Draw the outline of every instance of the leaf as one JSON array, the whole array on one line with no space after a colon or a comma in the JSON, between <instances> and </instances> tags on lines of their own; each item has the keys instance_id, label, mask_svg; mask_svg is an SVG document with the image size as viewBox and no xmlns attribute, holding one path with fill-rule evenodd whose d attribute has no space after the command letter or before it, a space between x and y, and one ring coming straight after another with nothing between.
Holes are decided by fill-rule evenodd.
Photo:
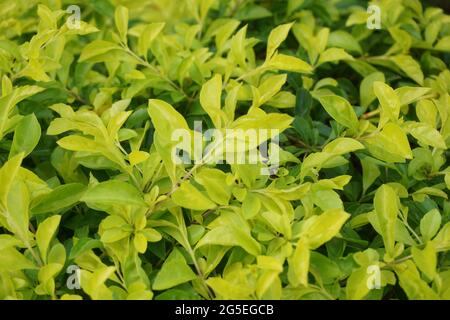
<instances>
[{"instance_id":1,"label":"leaf","mask_svg":"<svg viewBox=\"0 0 450 320\"><path fill-rule=\"evenodd\" d=\"M146 207L146 204L141 193L135 187L128 183L116 180L112 180L100 183L99 183L89 188L82 197L80 200L85 202L90 207L94 209L98 208L101 209L105 205L128 205Z\"/></svg>"},{"instance_id":2,"label":"leaf","mask_svg":"<svg viewBox=\"0 0 450 320\"><path fill-rule=\"evenodd\" d=\"M167 258L159 271L156 276L152 286L153 290L163 290L171 288L183 283L194 280L197 277L191 269L187 264L185 259L178 249L174 248L170 255Z\"/></svg>"},{"instance_id":3,"label":"leaf","mask_svg":"<svg viewBox=\"0 0 450 320\"><path fill-rule=\"evenodd\" d=\"M204 84L200 92L200 102L203 108L207 113L213 122L216 128L222 128L222 120L221 122L223 112L221 112L221 103L222 83L222 79L220 75L216 74L213 78Z\"/></svg>"},{"instance_id":4,"label":"leaf","mask_svg":"<svg viewBox=\"0 0 450 320\"><path fill-rule=\"evenodd\" d=\"M25 157L31 153L38 143L40 139L41 135L41 128L37 119L33 113L22 118L15 130L13 141L10 151L10 158L22 152L23 152Z\"/></svg>"},{"instance_id":5,"label":"leaf","mask_svg":"<svg viewBox=\"0 0 450 320\"><path fill-rule=\"evenodd\" d=\"M207 285L211 287L214 291L217 297L221 299L236 299L249 300L254 290L251 288L243 286L238 283L237 284L226 280L219 277L211 277L206 280Z\"/></svg>"},{"instance_id":6,"label":"leaf","mask_svg":"<svg viewBox=\"0 0 450 320\"><path fill-rule=\"evenodd\" d=\"M36 234L36 241L39 251L44 262L48 261L47 260L47 254L49 246L51 241L55 235L61 220L61 216L56 215L48 218L39 224Z\"/></svg>"},{"instance_id":7,"label":"leaf","mask_svg":"<svg viewBox=\"0 0 450 320\"><path fill-rule=\"evenodd\" d=\"M389 163L398 162L405 162L405 159L412 159L413 157L412 151L405 133L398 125L391 123L387 123L380 133L367 138L364 141L369 152L377 158Z\"/></svg>"},{"instance_id":8,"label":"leaf","mask_svg":"<svg viewBox=\"0 0 450 320\"><path fill-rule=\"evenodd\" d=\"M447 149L445 141L439 131L429 125L430 124L408 121L403 126L407 132L413 136L422 144L434 147L440 149Z\"/></svg>"},{"instance_id":9,"label":"leaf","mask_svg":"<svg viewBox=\"0 0 450 320\"><path fill-rule=\"evenodd\" d=\"M15 249L10 247L0 250L0 255L3 259L0 259L0 272L8 271L11 272L28 269L37 269L37 267L29 260Z\"/></svg>"},{"instance_id":10,"label":"leaf","mask_svg":"<svg viewBox=\"0 0 450 320\"><path fill-rule=\"evenodd\" d=\"M376 191L374 199L374 206L376 215L380 228L381 233L386 250L391 256L394 254L395 236L395 226L399 210L398 205L399 198L395 190L388 185L384 184Z\"/></svg>"},{"instance_id":11,"label":"leaf","mask_svg":"<svg viewBox=\"0 0 450 320\"><path fill-rule=\"evenodd\" d=\"M151 99L149 101L148 112L154 125L156 130L165 136L169 136L174 130L179 129L189 130L189 128L184 117L180 114L169 104L161 100Z\"/></svg>"},{"instance_id":12,"label":"leaf","mask_svg":"<svg viewBox=\"0 0 450 320\"><path fill-rule=\"evenodd\" d=\"M362 106L367 108L376 98L376 96L374 90L374 83L377 82L385 82L385 77L383 73L379 72L375 72L365 77L361 83L360 88L360 96L361 104Z\"/></svg>"},{"instance_id":13,"label":"leaf","mask_svg":"<svg viewBox=\"0 0 450 320\"><path fill-rule=\"evenodd\" d=\"M428 94L431 90L430 88L414 87L410 87L404 86L395 90L397 96L399 97L400 102L401 106L408 105L421 99L424 95Z\"/></svg>"},{"instance_id":14,"label":"leaf","mask_svg":"<svg viewBox=\"0 0 450 320\"><path fill-rule=\"evenodd\" d=\"M340 269L338 264L331 259L335 259L331 257L330 258L317 252L311 252L311 265L312 273L320 274L320 277L324 284L332 284L338 279L344 276L343 272ZM328 245L327 248L331 248ZM335 244L339 241L336 241ZM331 243L328 244L332 245Z\"/></svg>"},{"instance_id":15,"label":"leaf","mask_svg":"<svg viewBox=\"0 0 450 320\"><path fill-rule=\"evenodd\" d=\"M216 204L204 195L188 181L183 181L180 186L172 195L172 200L178 205L185 208L196 210L200 210L204 211L216 207Z\"/></svg>"},{"instance_id":16,"label":"leaf","mask_svg":"<svg viewBox=\"0 0 450 320\"><path fill-rule=\"evenodd\" d=\"M261 208L261 201L255 194L248 192L250 193L247 193L243 202L242 203L242 212L245 219L250 219L255 217L259 212Z\"/></svg>"},{"instance_id":17,"label":"leaf","mask_svg":"<svg viewBox=\"0 0 450 320\"><path fill-rule=\"evenodd\" d=\"M381 109L381 113L380 126L382 127L388 121L396 122L399 118L401 103L400 105L400 100L397 95L395 91L388 85L382 82L374 82L374 92L378 99L380 103Z\"/></svg>"},{"instance_id":18,"label":"leaf","mask_svg":"<svg viewBox=\"0 0 450 320\"><path fill-rule=\"evenodd\" d=\"M320 102L330 116L339 123L346 127L350 128L356 131L359 125L357 117L353 108L347 100L339 96L333 95L328 95L326 96L322 96L318 98Z\"/></svg>"},{"instance_id":19,"label":"leaf","mask_svg":"<svg viewBox=\"0 0 450 320\"><path fill-rule=\"evenodd\" d=\"M7 198L7 207L5 213L7 224L10 228L10 230L18 236L18 238L26 243L29 237L29 209L30 195L26 185L22 180L15 180L11 185Z\"/></svg>"},{"instance_id":20,"label":"leaf","mask_svg":"<svg viewBox=\"0 0 450 320\"><path fill-rule=\"evenodd\" d=\"M0 98L0 140L3 138L10 114L18 103L44 90L45 89L37 86L33 86L25 85L27 86L18 87L14 89L10 94L4 95Z\"/></svg>"},{"instance_id":21,"label":"leaf","mask_svg":"<svg viewBox=\"0 0 450 320\"><path fill-rule=\"evenodd\" d=\"M138 253L145 253L145 252L147 249L147 240L145 236L141 233L139 232L134 235L133 243L135 248Z\"/></svg>"},{"instance_id":22,"label":"leaf","mask_svg":"<svg viewBox=\"0 0 450 320\"><path fill-rule=\"evenodd\" d=\"M7 198L12 184L18 172L22 162L23 158L23 154L18 154L9 159L3 166L0 170L0 202L5 209L7 205Z\"/></svg>"},{"instance_id":23,"label":"leaf","mask_svg":"<svg viewBox=\"0 0 450 320\"><path fill-rule=\"evenodd\" d=\"M357 39L351 34L345 31L341 30L337 30L330 33L328 39L328 46L331 47L338 47L344 49L349 52L353 52L361 54L362 53L362 49Z\"/></svg>"},{"instance_id":24,"label":"leaf","mask_svg":"<svg viewBox=\"0 0 450 320\"><path fill-rule=\"evenodd\" d=\"M61 270L62 266L59 264L48 264L40 268L38 275L39 285L35 289L36 294L41 295L53 295L55 290L55 283L54 279Z\"/></svg>"},{"instance_id":25,"label":"leaf","mask_svg":"<svg viewBox=\"0 0 450 320\"><path fill-rule=\"evenodd\" d=\"M246 25L240 29L232 38L230 42L230 52L229 54L232 59L242 67L246 67L246 55L245 48L246 44L245 42L247 29L247 25Z\"/></svg>"},{"instance_id":26,"label":"leaf","mask_svg":"<svg viewBox=\"0 0 450 320\"><path fill-rule=\"evenodd\" d=\"M56 243L50 250L48 254L48 263L50 264L54 263L55 264L59 264L61 267L64 266L66 259L66 253L64 245L61 243Z\"/></svg>"},{"instance_id":27,"label":"leaf","mask_svg":"<svg viewBox=\"0 0 450 320\"><path fill-rule=\"evenodd\" d=\"M259 92L261 92L261 96L259 98L258 105L262 105L267 102L271 99L280 91L282 87L285 83L287 79L287 75L285 74L281 74L283 75L276 75L265 78L258 88Z\"/></svg>"},{"instance_id":28,"label":"leaf","mask_svg":"<svg viewBox=\"0 0 450 320\"><path fill-rule=\"evenodd\" d=\"M395 44L389 49L388 54L389 55L393 54L394 53L408 53L410 49L412 41L411 37L409 33L396 27L392 27L388 28L388 30L395 42Z\"/></svg>"},{"instance_id":29,"label":"leaf","mask_svg":"<svg viewBox=\"0 0 450 320\"><path fill-rule=\"evenodd\" d=\"M310 41L312 45L310 46L315 49L314 55L319 54L325 53L325 55L326 56L333 56L333 51L337 52L341 50L346 51L339 48L337 48L338 50L334 50L335 48L329 48L332 49L328 54L324 52L327 51L326 49L329 36L330 30L329 28L321 28L314 37L309 38L309 42ZM311 61L315 61L317 59L312 59L312 55L309 60ZM299 36L298 32L296 36ZM312 49L308 49L309 52Z\"/></svg>"},{"instance_id":30,"label":"leaf","mask_svg":"<svg viewBox=\"0 0 450 320\"><path fill-rule=\"evenodd\" d=\"M113 267L99 266L93 273L81 269L81 276L80 283L83 290L94 300L112 300L112 293L108 287L104 283L114 274L115 268Z\"/></svg>"},{"instance_id":31,"label":"leaf","mask_svg":"<svg viewBox=\"0 0 450 320\"><path fill-rule=\"evenodd\" d=\"M442 219L440 212L436 209L432 209L424 215L420 222L420 230L421 234L424 239L425 243L426 242L432 239L436 234L438 232L441 225Z\"/></svg>"},{"instance_id":32,"label":"leaf","mask_svg":"<svg viewBox=\"0 0 450 320\"><path fill-rule=\"evenodd\" d=\"M148 50L154 41L162 31L165 27L165 23L163 22L154 22L156 23L151 23L145 26L145 27L142 33L138 38L138 54L142 56L146 57L147 55Z\"/></svg>"},{"instance_id":33,"label":"leaf","mask_svg":"<svg viewBox=\"0 0 450 320\"><path fill-rule=\"evenodd\" d=\"M331 190L317 190L313 193L312 198L312 202L316 205L321 209L325 211L326 210L335 208L339 209L343 209L343 205L342 201L339 196L335 191Z\"/></svg>"},{"instance_id":34,"label":"leaf","mask_svg":"<svg viewBox=\"0 0 450 320\"><path fill-rule=\"evenodd\" d=\"M71 207L77 203L81 198L86 190L86 187L82 184L77 183L68 184L59 186L46 195L42 196L32 208L32 212L35 214L41 214L51 212L57 212Z\"/></svg>"},{"instance_id":35,"label":"leaf","mask_svg":"<svg viewBox=\"0 0 450 320\"><path fill-rule=\"evenodd\" d=\"M369 160L369 158L363 158L365 159L361 159L361 162L363 174L363 189L365 193L368 189L375 181L380 175L381 173L378 167L373 161Z\"/></svg>"},{"instance_id":36,"label":"leaf","mask_svg":"<svg viewBox=\"0 0 450 320\"><path fill-rule=\"evenodd\" d=\"M301 7L305 0L288 0L287 11L287 15L290 16L294 11L300 7Z\"/></svg>"},{"instance_id":37,"label":"leaf","mask_svg":"<svg viewBox=\"0 0 450 320\"><path fill-rule=\"evenodd\" d=\"M149 153L142 151L132 151L129 155L129 161L132 166L134 166L141 163L145 161L150 157Z\"/></svg>"},{"instance_id":38,"label":"leaf","mask_svg":"<svg viewBox=\"0 0 450 320\"><path fill-rule=\"evenodd\" d=\"M84 151L88 152L97 153L101 151L101 145L97 142L88 138L80 136L74 135L70 135L72 136L67 136L61 139L57 142L59 146L67 150L74 151Z\"/></svg>"},{"instance_id":39,"label":"leaf","mask_svg":"<svg viewBox=\"0 0 450 320\"><path fill-rule=\"evenodd\" d=\"M406 261L397 267L396 272L399 279L399 283L401 287L405 292L407 296L410 300L437 300L438 296L420 277L419 273L417 269L412 261Z\"/></svg>"},{"instance_id":40,"label":"leaf","mask_svg":"<svg viewBox=\"0 0 450 320\"><path fill-rule=\"evenodd\" d=\"M283 270L282 266L280 262L277 258L269 256L264 256L262 255L257 257L257 266L262 269L275 271L282 272Z\"/></svg>"},{"instance_id":41,"label":"leaf","mask_svg":"<svg viewBox=\"0 0 450 320\"><path fill-rule=\"evenodd\" d=\"M267 130L274 129L278 130L281 132L288 128L292 122L293 118L287 114L273 113L268 114L264 113L255 113L246 115L239 118L233 122L229 129L233 129L254 130L263 129ZM264 141L258 141L261 143Z\"/></svg>"},{"instance_id":42,"label":"leaf","mask_svg":"<svg viewBox=\"0 0 450 320\"><path fill-rule=\"evenodd\" d=\"M407 76L415 81L420 85L423 85L424 77L423 73L419 64L419 63L414 60L411 56L407 55L396 55L398 56L393 56L389 58L392 62L402 70Z\"/></svg>"},{"instance_id":43,"label":"leaf","mask_svg":"<svg viewBox=\"0 0 450 320\"><path fill-rule=\"evenodd\" d=\"M279 109L294 108L296 104L296 96L293 94L289 92L285 91L282 91L278 93L272 98L267 102L268 105Z\"/></svg>"},{"instance_id":44,"label":"leaf","mask_svg":"<svg viewBox=\"0 0 450 320\"><path fill-rule=\"evenodd\" d=\"M443 51L450 52L450 36L445 36L441 38L435 46L435 49L438 50Z\"/></svg>"},{"instance_id":45,"label":"leaf","mask_svg":"<svg viewBox=\"0 0 450 320\"><path fill-rule=\"evenodd\" d=\"M206 234L197 244L197 248L207 245L237 246L239 246L249 253L255 256L259 255L261 253L261 249L259 243L255 240L248 234L246 232L231 225L225 226L220 226L213 229Z\"/></svg>"},{"instance_id":46,"label":"leaf","mask_svg":"<svg viewBox=\"0 0 450 320\"><path fill-rule=\"evenodd\" d=\"M425 275L429 279L434 279L436 274L437 260L437 253L433 243L429 242L422 251L416 247L412 247L411 251L412 253L413 259L417 266Z\"/></svg>"},{"instance_id":47,"label":"leaf","mask_svg":"<svg viewBox=\"0 0 450 320\"><path fill-rule=\"evenodd\" d=\"M314 70L309 64L300 59L295 57L282 54L277 54L267 62L267 67L270 68L300 73L310 73Z\"/></svg>"},{"instance_id":48,"label":"leaf","mask_svg":"<svg viewBox=\"0 0 450 320\"><path fill-rule=\"evenodd\" d=\"M91 250L95 248L100 248L102 247L102 243L101 241L88 238L81 238L73 245L70 251L69 259L72 260Z\"/></svg>"},{"instance_id":49,"label":"leaf","mask_svg":"<svg viewBox=\"0 0 450 320\"><path fill-rule=\"evenodd\" d=\"M215 37L215 42L217 50L221 54L224 50L228 40L239 26L240 22L234 19L229 19L231 20L225 21L218 27L213 30L212 33Z\"/></svg>"},{"instance_id":50,"label":"leaf","mask_svg":"<svg viewBox=\"0 0 450 320\"><path fill-rule=\"evenodd\" d=\"M361 267L352 272L350 276L347 280L346 291L346 295L347 299L352 300L361 300L365 298L370 292L370 288L368 285L368 277L371 275L367 271L367 267Z\"/></svg>"},{"instance_id":51,"label":"leaf","mask_svg":"<svg viewBox=\"0 0 450 320\"><path fill-rule=\"evenodd\" d=\"M199 183L205 188L209 198L220 205L228 205L231 197L231 187L226 184L227 175L223 172L217 169L204 168L199 172L195 175L195 180Z\"/></svg>"},{"instance_id":52,"label":"leaf","mask_svg":"<svg viewBox=\"0 0 450 320\"><path fill-rule=\"evenodd\" d=\"M425 41L432 45L434 44L440 31L441 27L442 26L440 21L432 21L427 27L425 31Z\"/></svg>"},{"instance_id":53,"label":"leaf","mask_svg":"<svg viewBox=\"0 0 450 320\"><path fill-rule=\"evenodd\" d=\"M307 286L308 284L308 276L310 260L310 252L309 247L307 242L304 238L300 238L294 251L292 255L289 260L289 268L288 275L289 283L295 287L300 285Z\"/></svg>"},{"instance_id":54,"label":"leaf","mask_svg":"<svg viewBox=\"0 0 450 320\"><path fill-rule=\"evenodd\" d=\"M437 188L431 187L424 187L412 193L412 196L414 201L423 202L426 198L426 196L432 196L441 197L445 199L448 199L447 193Z\"/></svg>"},{"instance_id":55,"label":"leaf","mask_svg":"<svg viewBox=\"0 0 450 320\"><path fill-rule=\"evenodd\" d=\"M128 9L125 7L120 5L116 8L115 13L115 24L118 31L121 39L123 43L127 43L128 20Z\"/></svg>"},{"instance_id":56,"label":"leaf","mask_svg":"<svg viewBox=\"0 0 450 320\"><path fill-rule=\"evenodd\" d=\"M140 231L140 233L142 233L148 242L157 242L161 240L162 239L162 235L157 231L154 229L150 228L146 228Z\"/></svg>"},{"instance_id":57,"label":"leaf","mask_svg":"<svg viewBox=\"0 0 450 320\"><path fill-rule=\"evenodd\" d=\"M237 19L245 21L248 20L254 20L266 18L272 16L272 12L263 6L260 6L255 4L249 3L250 4L240 7L243 9L240 9L234 17Z\"/></svg>"},{"instance_id":58,"label":"leaf","mask_svg":"<svg viewBox=\"0 0 450 320\"><path fill-rule=\"evenodd\" d=\"M437 115L438 111L434 103L430 100L420 100L416 105L416 114L420 122L427 124L434 128L436 127L436 123Z\"/></svg>"},{"instance_id":59,"label":"leaf","mask_svg":"<svg viewBox=\"0 0 450 320\"><path fill-rule=\"evenodd\" d=\"M331 153L337 155L341 155L345 154L359 150L364 149L364 145L363 145L358 141L354 139L348 138L337 138L325 146L322 151L324 152Z\"/></svg>"},{"instance_id":60,"label":"leaf","mask_svg":"<svg viewBox=\"0 0 450 320\"><path fill-rule=\"evenodd\" d=\"M95 58L104 54L109 53L116 50L122 50L121 47L114 43L103 40L94 40L94 41L85 46L82 51L80 56L79 61L82 62L93 60Z\"/></svg>"},{"instance_id":61,"label":"leaf","mask_svg":"<svg viewBox=\"0 0 450 320\"><path fill-rule=\"evenodd\" d=\"M268 38L266 57L266 61L270 60L273 56L276 50L280 45L287 37L290 30L293 24L294 23L287 23L289 24L285 24L278 26L271 31Z\"/></svg>"},{"instance_id":62,"label":"leaf","mask_svg":"<svg viewBox=\"0 0 450 320\"><path fill-rule=\"evenodd\" d=\"M131 232L123 230L119 227L117 228L112 228L104 231L101 235L101 241L105 244L111 244L118 241L129 237Z\"/></svg>"},{"instance_id":63,"label":"leaf","mask_svg":"<svg viewBox=\"0 0 450 320\"><path fill-rule=\"evenodd\" d=\"M305 238L309 245L310 249L314 250L329 241L338 234L339 231L350 216L349 214L345 212L341 209L330 209L317 216L313 216L306 221L300 235Z\"/></svg>"},{"instance_id":64,"label":"leaf","mask_svg":"<svg viewBox=\"0 0 450 320\"><path fill-rule=\"evenodd\" d=\"M20 246L22 245L20 240L11 235L5 234L1 234L0 237L0 251L6 248L8 248Z\"/></svg>"},{"instance_id":65,"label":"leaf","mask_svg":"<svg viewBox=\"0 0 450 320\"><path fill-rule=\"evenodd\" d=\"M435 245L437 250L443 249L443 248L447 249L450 245L450 223L446 223L433 240L433 242Z\"/></svg>"},{"instance_id":66,"label":"leaf","mask_svg":"<svg viewBox=\"0 0 450 320\"><path fill-rule=\"evenodd\" d=\"M341 48L330 48L325 51L321 53L319 59L317 63L317 66L329 62L333 62L343 60L353 60L354 58L343 49Z\"/></svg>"}]
</instances>

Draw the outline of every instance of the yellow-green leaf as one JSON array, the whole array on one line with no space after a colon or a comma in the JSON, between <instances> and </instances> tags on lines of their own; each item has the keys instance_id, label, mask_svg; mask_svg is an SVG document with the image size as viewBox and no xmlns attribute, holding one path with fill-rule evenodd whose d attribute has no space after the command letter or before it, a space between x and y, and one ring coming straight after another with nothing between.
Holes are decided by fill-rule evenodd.
<instances>
[{"instance_id":1,"label":"yellow-green leaf","mask_svg":"<svg viewBox=\"0 0 450 320\"><path fill-rule=\"evenodd\" d=\"M399 210L398 203L399 199L397 194L393 188L388 185L384 184L376 191L374 199L374 205L376 216L378 220L381 232L386 249L387 253L392 254L394 253L395 237L395 226Z\"/></svg>"},{"instance_id":2,"label":"yellow-green leaf","mask_svg":"<svg viewBox=\"0 0 450 320\"><path fill-rule=\"evenodd\" d=\"M412 254L414 261L419 269L425 274L428 279L434 279L436 274L437 260L437 254L435 246L432 242L428 242L424 249L422 251L416 247L412 247Z\"/></svg>"},{"instance_id":3,"label":"yellow-green leaf","mask_svg":"<svg viewBox=\"0 0 450 320\"><path fill-rule=\"evenodd\" d=\"M304 61L300 59L295 57L282 54L276 54L267 64L268 67L274 69L290 71L300 73L310 73L314 70L309 64Z\"/></svg>"},{"instance_id":4,"label":"yellow-green leaf","mask_svg":"<svg viewBox=\"0 0 450 320\"><path fill-rule=\"evenodd\" d=\"M127 43L128 22L128 9L121 5L116 8L115 13L115 24L118 31L121 39L123 43Z\"/></svg>"},{"instance_id":5,"label":"yellow-green leaf","mask_svg":"<svg viewBox=\"0 0 450 320\"><path fill-rule=\"evenodd\" d=\"M178 285L195 279L196 275L187 264L184 257L178 249L174 248L173 250L164 262L160 270L157 274L154 281L152 286L154 290L164 290Z\"/></svg>"},{"instance_id":6,"label":"yellow-green leaf","mask_svg":"<svg viewBox=\"0 0 450 320\"><path fill-rule=\"evenodd\" d=\"M172 195L172 200L178 205L185 208L196 210L207 210L216 207L216 204L207 197L202 193L188 181L183 181L180 186Z\"/></svg>"},{"instance_id":7,"label":"yellow-green leaf","mask_svg":"<svg viewBox=\"0 0 450 320\"><path fill-rule=\"evenodd\" d=\"M36 234L36 241L43 260L45 263L47 260L47 254L50 243L56 232L60 222L62 216L56 215L45 220L39 224Z\"/></svg>"},{"instance_id":8,"label":"yellow-green leaf","mask_svg":"<svg viewBox=\"0 0 450 320\"><path fill-rule=\"evenodd\" d=\"M278 26L271 31L268 40L266 56L266 61L270 60L275 52L275 51L286 38L293 24L294 23L287 23L289 24L285 24Z\"/></svg>"},{"instance_id":9,"label":"yellow-green leaf","mask_svg":"<svg viewBox=\"0 0 450 320\"><path fill-rule=\"evenodd\" d=\"M347 100L339 96L335 95L327 95L318 97L320 102L330 116L339 123L346 127L350 128L356 131L359 125L357 116L353 108Z\"/></svg>"}]
</instances>

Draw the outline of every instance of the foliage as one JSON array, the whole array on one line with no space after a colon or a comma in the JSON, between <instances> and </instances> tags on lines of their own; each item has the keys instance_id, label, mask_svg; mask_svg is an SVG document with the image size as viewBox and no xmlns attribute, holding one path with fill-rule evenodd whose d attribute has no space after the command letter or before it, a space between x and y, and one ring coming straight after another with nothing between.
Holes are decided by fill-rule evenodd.
<instances>
[{"instance_id":1,"label":"foliage","mask_svg":"<svg viewBox=\"0 0 450 320\"><path fill-rule=\"evenodd\" d=\"M369 2L356 0L282 0L278 1L238 0L119 0L1 1L0 6L0 74L2 78L0 108L0 298L11 299L450 299L450 169L449 165L450 125L450 16L417 0L373 1L381 10L381 30L367 28ZM276 145L272 144L266 163L248 164L215 164L205 158L191 165L174 162L171 136L178 128L196 136L195 120L208 129L279 129L281 167L267 176L260 171L269 168ZM80 8L82 22L75 29L73 12L65 9L74 4Z\"/></svg>"}]
</instances>

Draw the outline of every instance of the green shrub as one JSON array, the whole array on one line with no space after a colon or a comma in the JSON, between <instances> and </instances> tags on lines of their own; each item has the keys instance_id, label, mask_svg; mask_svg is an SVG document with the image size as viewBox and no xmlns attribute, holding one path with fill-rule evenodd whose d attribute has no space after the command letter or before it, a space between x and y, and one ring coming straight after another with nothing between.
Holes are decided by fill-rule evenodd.
<instances>
[{"instance_id":1,"label":"green shrub","mask_svg":"<svg viewBox=\"0 0 450 320\"><path fill-rule=\"evenodd\" d=\"M450 299L450 203L448 199L450 184L449 150L450 138L450 16L417 0L383 0L370 2L355 0L281 0L277 1L225 0L119 0L39 1L1 1L0 6L0 74L2 78L0 105L0 295L1 299ZM247 140L242 150L230 149ZM250 152L255 152L258 161L250 161Z\"/></svg>"}]
</instances>

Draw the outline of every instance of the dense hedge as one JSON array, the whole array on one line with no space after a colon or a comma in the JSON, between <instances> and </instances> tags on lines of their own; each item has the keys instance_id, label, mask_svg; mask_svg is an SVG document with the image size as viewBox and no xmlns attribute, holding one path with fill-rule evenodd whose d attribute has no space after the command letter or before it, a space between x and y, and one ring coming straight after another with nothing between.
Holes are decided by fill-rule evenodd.
<instances>
[{"instance_id":1,"label":"dense hedge","mask_svg":"<svg viewBox=\"0 0 450 320\"><path fill-rule=\"evenodd\" d=\"M450 15L419 0L383 0L370 2L355 0L118 0L40 1L0 1L0 74L2 78L0 107L0 299L450 299L450 169L449 165L450 125ZM241 137L248 140L245 152L257 151L258 161L233 161L235 154L221 163L222 147L236 144ZM200 134L213 127L218 135L208 139ZM248 131L268 133L265 137L247 135ZM191 151L195 140L203 153ZM180 131L186 141L174 139Z\"/></svg>"}]
</instances>

